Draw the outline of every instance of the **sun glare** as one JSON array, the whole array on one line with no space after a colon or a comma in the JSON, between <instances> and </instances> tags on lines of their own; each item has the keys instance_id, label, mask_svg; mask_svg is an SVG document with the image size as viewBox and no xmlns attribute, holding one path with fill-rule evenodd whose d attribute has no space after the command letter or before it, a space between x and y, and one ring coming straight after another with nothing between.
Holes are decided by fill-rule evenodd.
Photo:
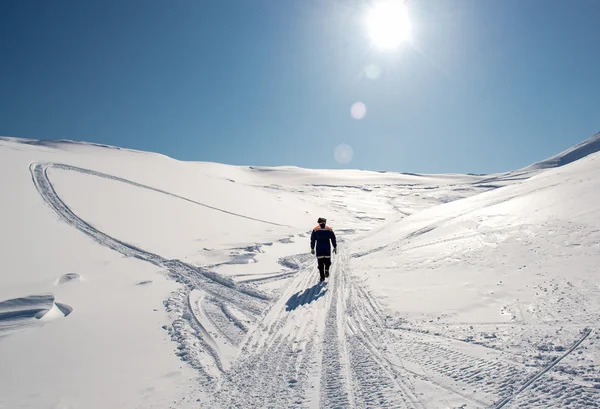
<instances>
[{"instance_id":1,"label":"sun glare","mask_svg":"<svg viewBox=\"0 0 600 409\"><path fill-rule=\"evenodd\" d=\"M368 32L375 46L382 49L396 49L403 43L411 40L411 26L404 0L381 0L373 4L366 17L366 24Z\"/></svg>"}]
</instances>

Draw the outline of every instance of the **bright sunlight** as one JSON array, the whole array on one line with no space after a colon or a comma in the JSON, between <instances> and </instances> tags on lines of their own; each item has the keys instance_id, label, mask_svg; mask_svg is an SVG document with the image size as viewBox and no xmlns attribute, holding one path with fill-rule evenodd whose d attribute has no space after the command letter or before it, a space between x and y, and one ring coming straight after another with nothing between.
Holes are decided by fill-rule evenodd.
<instances>
[{"instance_id":1,"label":"bright sunlight","mask_svg":"<svg viewBox=\"0 0 600 409\"><path fill-rule=\"evenodd\" d=\"M366 23L368 32L375 46L382 49L396 49L403 43L411 40L411 23L403 0L383 0L375 3L369 11L366 17Z\"/></svg>"}]
</instances>

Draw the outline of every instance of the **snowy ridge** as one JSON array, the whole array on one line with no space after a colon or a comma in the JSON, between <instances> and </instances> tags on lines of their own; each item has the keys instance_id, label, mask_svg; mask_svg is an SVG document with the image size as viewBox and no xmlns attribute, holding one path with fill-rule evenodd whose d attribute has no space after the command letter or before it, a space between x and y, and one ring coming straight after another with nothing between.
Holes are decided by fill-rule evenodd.
<instances>
[{"instance_id":1,"label":"snowy ridge","mask_svg":"<svg viewBox=\"0 0 600 409\"><path fill-rule=\"evenodd\" d=\"M556 155L544 160L531 165L522 170L531 170L553 168L563 166L600 151L600 131L586 140Z\"/></svg>"},{"instance_id":2,"label":"snowy ridge","mask_svg":"<svg viewBox=\"0 0 600 409\"><path fill-rule=\"evenodd\" d=\"M64 139L41 140L25 138L7 137L0 136L0 141L9 142L17 142L21 144L32 146L49 148L58 150L73 151L82 150L95 151L99 148L104 149L120 151L125 151L133 153L146 154L150 154L160 156L165 156L160 154L147 152L133 149L124 148L116 146L83 141L79 141Z\"/></svg>"}]
</instances>

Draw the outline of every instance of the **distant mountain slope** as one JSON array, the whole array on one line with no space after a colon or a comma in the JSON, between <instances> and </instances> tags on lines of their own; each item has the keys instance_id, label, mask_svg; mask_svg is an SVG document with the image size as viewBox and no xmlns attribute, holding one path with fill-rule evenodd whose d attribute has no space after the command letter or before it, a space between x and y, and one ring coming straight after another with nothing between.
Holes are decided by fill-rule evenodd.
<instances>
[{"instance_id":1,"label":"distant mountain slope","mask_svg":"<svg viewBox=\"0 0 600 409\"><path fill-rule=\"evenodd\" d=\"M600 132L589 138L558 154L544 160L532 164L523 168L507 172L502 174L492 175L474 183L479 186L486 185L493 185L497 187L503 186L514 182L528 179L544 170L560 167L574 162L600 151Z\"/></svg>"},{"instance_id":2,"label":"distant mountain slope","mask_svg":"<svg viewBox=\"0 0 600 409\"><path fill-rule=\"evenodd\" d=\"M558 154L547 159L533 164L525 168L524 170L532 170L552 168L563 166L583 158L589 155L600 151L600 131L586 140Z\"/></svg>"}]
</instances>

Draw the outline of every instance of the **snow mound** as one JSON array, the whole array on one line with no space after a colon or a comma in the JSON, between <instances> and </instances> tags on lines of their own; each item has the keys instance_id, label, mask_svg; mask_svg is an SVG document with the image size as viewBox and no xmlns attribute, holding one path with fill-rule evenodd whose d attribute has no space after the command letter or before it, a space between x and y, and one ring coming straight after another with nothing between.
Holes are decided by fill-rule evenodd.
<instances>
[{"instance_id":1,"label":"snow mound","mask_svg":"<svg viewBox=\"0 0 600 409\"><path fill-rule=\"evenodd\" d=\"M73 308L65 304L55 302L54 294L43 294L41 295L33 295L2 301L0 303L0 337L7 335L15 331L38 325L38 321L46 322L58 318L65 317L73 311Z\"/></svg>"}]
</instances>

